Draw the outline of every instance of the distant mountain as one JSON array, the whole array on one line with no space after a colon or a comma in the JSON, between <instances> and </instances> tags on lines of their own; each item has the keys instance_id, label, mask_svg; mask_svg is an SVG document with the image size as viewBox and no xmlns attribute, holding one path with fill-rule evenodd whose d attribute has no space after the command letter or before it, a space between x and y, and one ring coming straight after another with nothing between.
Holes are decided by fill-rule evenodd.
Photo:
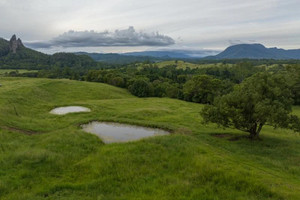
<instances>
[{"instance_id":1,"label":"distant mountain","mask_svg":"<svg viewBox=\"0 0 300 200\"><path fill-rule=\"evenodd\" d=\"M20 38L17 39L16 35L13 35L10 41L0 38L0 68L6 69L10 68L17 69L42 69L46 68L50 66L67 67L81 67L85 66L92 67L98 66L96 62L88 56L84 55L80 56L70 53L57 53L53 55L48 55L28 48L24 46Z\"/></svg>"},{"instance_id":2,"label":"distant mountain","mask_svg":"<svg viewBox=\"0 0 300 200\"><path fill-rule=\"evenodd\" d=\"M136 52L124 53L121 55L138 56L146 56L162 58L176 58L180 59L181 58L185 59L198 58L202 58L208 56L215 55L220 52L219 51L209 50L167 50L163 51L148 51Z\"/></svg>"},{"instance_id":3,"label":"distant mountain","mask_svg":"<svg viewBox=\"0 0 300 200\"><path fill-rule=\"evenodd\" d=\"M78 52L75 54L80 55L87 55L94 59L96 61L112 64L127 64L137 62L142 62L146 61L155 62L170 60L179 59L187 60L192 59L202 58L209 55L215 55L220 52L219 51L207 50L171 50L167 51L151 51L133 52L117 54L118 53L96 53Z\"/></svg>"},{"instance_id":4,"label":"distant mountain","mask_svg":"<svg viewBox=\"0 0 300 200\"><path fill-rule=\"evenodd\" d=\"M237 45L231 46L226 49L222 52L215 56L207 57L207 59L241 59L245 58L250 59L300 59L300 49L294 50L287 50L275 48L267 48L261 44L239 44Z\"/></svg>"},{"instance_id":5,"label":"distant mountain","mask_svg":"<svg viewBox=\"0 0 300 200\"><path fill-rule=\"evenodd\" d=\"M120 54L114 53L104 53L106 54L100 53L93 53L81 52L77 52L76 55L86 55L90 57L96 61L105 63L114 64L127 64L137 62L142 62L147 61L156 62L164 60L165 59L153 57L147 56L133 56Z\"/></svg>"},{"instance_id":6,"label":"distant mountain","mask_svg":"<svg viewBox=\"0 0 300 200\"><path fill-rule=\"evenodd\" d=\"M25 47L22 42L20 38L17 39L16 35L13 35L9 41L6 40L1 38L0 41L0 68L32 68L30 67L35 68L34 66L41 65L43 65L49 61L49 55L44 54L42 53Z\"/></svg>"}]
</instances>

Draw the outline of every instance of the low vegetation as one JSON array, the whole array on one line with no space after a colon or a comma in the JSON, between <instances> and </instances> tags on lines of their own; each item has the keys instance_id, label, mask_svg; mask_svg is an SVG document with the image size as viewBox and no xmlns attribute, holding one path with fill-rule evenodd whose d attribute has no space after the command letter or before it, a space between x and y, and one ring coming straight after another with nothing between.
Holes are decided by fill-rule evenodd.
<instances>
[{"instance_id":1,"label":"low vegetation","mask_svg":"<svg viewBox=\"0 0 300 200\"><path fill-rule=\"evenodd\" d=\"M27 199L134 199L251 199L297 199L300 195L300 178L299 155L300 135L286 129L274 129L267 125L262 128L261 140L253 142L246 138L244 133L233 129L221 129L213 124L205 125L201 124L202 119L199 113L204 105L167 98L138 98L130 94L127 90L100 83L95 83L65 80L22 78L0 78L0 103L0 198L4 200ZM80 125L93 120L119 122L166 129L173 133L169 136L156 137L128 143L104 145L98 137L81 131ZM93 112L72 114L61 116L52 115L48 112L57 106L79 105L90 108ZM293 107L293 114L300 117L300 107Z\"/></svg>"}]
</instances>

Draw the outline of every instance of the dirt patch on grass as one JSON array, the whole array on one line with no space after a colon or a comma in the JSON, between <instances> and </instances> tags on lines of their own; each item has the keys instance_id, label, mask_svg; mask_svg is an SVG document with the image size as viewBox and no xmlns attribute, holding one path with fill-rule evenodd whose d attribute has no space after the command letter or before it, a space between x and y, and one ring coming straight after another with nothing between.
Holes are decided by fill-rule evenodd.
<instances>
[{"instance_id":1,"label":"dirt patch on grass","mask_svg":"<svg viewBox=\"0 0 300 200\"><path fill-rule=\"evenodd\" d=\"M41 134L35 131L29 130L25 130L13 127L4 126L0 126L0 128L6 130L14 132L22 133L23 134L30 135Z\"/></svg>"},{"instance_id":2,"label":"dirt patch on grass","mask_svg":"<svg viewBox=\"0 0 300 200\"><path fill-rule=\"evenodd\" d=\"M229 141L237 141L244 138L250 138L246 136L239 136L232 134L227 133L223 133L221 134L217 133L215 134L211 134L211 136L219 138L223 138L228 140Z\"/></svg>"},{"instance_id":3,"label":"dirt patch on grass","mask_svg":"<svg viewBox=\"0 0 300 200\"><path fill-rule=\"evenodd\" d=\"M186 128L179 128L175 130L177 131L175 132L185 135L191 135L192 133L192 131L190 129Z\"/></svg>"},{"instance_id":4,"label":"dirt patch on grass","mask_svg":"<svg viewBox=\"0 0 300 200\"><path fill-rule=\"evenodd\" d=\"M233 136L232 134L221 134L215 133L217 134L210 134L214 137L221 138L229 138Z\"/></svg>"},{"instance_id":5,"label":"dirt patch on grass","mask_svg":"<svg viewBox=\"0 0 300 200\"><path fill-rule=\"evenodd\" d=\"M235 136L228 139L230 141L236 141L246 137L242 136Z\"/></svg>"}]
</instances>

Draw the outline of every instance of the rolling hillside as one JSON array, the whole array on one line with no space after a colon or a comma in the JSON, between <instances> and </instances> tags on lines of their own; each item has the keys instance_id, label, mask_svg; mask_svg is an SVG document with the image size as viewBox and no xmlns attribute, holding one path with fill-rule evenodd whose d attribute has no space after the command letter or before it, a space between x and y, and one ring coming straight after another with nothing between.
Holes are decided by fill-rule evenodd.
<instances>
[{"instance_id":1,"label":"rolling hillside","mask_svg":"<svg viewBox=\"0 0 300 200\"><path fill-rule=\"evenodd\" d=\"M0 136L0 200L55 199L82 199L86 200L99 199L225 199L296 199L300 196L299 135L287 130L280 129L274 130L269 127L263 128L261 141L253 142L244 137L244 133L229 129L220 129L213 125L202 126L199 113L203 105L165 98L135 98L125 90L103 84L65 80L34 79L26 78L0 78ZM171 130L171 135L146 139L139 141L120 144L103 144L100 139L81 130L80 124L95 120L111 121L155 127ZM56 116L48 113L52 108L67 105L79 105L89 107L93 112ZM295 107L294 112L300 116L300 107Z\"/></svg>"}]
</instances>

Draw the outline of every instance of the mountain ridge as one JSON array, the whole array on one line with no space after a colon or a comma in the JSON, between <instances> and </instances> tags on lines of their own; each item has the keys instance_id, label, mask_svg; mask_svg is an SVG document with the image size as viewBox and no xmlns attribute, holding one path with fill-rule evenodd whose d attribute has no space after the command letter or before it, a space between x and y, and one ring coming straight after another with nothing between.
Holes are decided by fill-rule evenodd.
<instances>
[{"instance_id":1,"label":"mountain ridge","mask_svg":"<svg viewBox=\"0 0 300 200\"><path fill-rule=\"evenodd\" d=\"M209 58L214 59L266 59L300 59L300 49L293 49L289 50L281 49L275 47L271 48L267 48L263 45L258 43L254 44L239 44L231 46L227 48L222 52L216 55L217 56L211 56L205 58Z\"/></svg>"},{"instance_id":2,"label":"mountain ridge","mask_svg":"<svg viewBox=\"0 0 300 200\"><path fill-rule=\"evenodd\" d=\"M43 69L47 68L51 66L64 67L81 67L83 66L96 67L97 63L93 59L88 56L84 55L76 55L72 53L56 53L52 55L45 54L41 52L28 48L24 46L20 38L17 39L16 35L13 35L9 41L8 41L0 37L0 68L7 69L21 68L24 69Z\"/></svg>"}]
</instances>

